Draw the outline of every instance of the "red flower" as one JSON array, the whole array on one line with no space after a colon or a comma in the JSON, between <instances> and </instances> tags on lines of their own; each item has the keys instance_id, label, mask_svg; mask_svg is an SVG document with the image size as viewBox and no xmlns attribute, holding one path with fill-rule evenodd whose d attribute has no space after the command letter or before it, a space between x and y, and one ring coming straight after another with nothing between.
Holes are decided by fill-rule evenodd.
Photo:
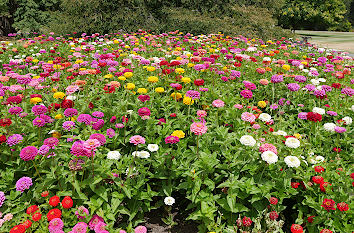
<instances>
[{"instance_id":1,"label":"red flower","mask_svg":"<svg viewBox=\"0 0 354 233\"><path fill-rule=\"evenodd\" d=\"M42 198L43 197L47 197L49 194L49 192L47 191L45 191L41 193Z\"/></svg>"},{"instance_id":2,"label":"red flower","mask_svg":"<svg viewBox=\"0 0 354 233\"><path fill-rule=\"evenodd\" d=\"M309 223L313 223L314 219L315 216L309 216L307 219L307 220Z\"/></svg>"},{"instance_id":3,"label":"red flower","mask_svg":"<svg viewBox=\"0 0 354 233\"><path fill-rule=\"evenodd\" d=\"M72 207L73 205L73 201L71 197L67 196L61 201L63 202L61 202L64 209L68 209Z\"/></svg>"},{"instance_id":4,"label":"red flower","mask_svg":"<svg viewBox=\"0 0 354 233\"><path fill-rule=\"evenodd\" d=\"M341 211L348 211L349 209L349 205L344 202L340 202L342 203L337 203L337 208Z\"/></svg>"},{"instance_id":5,"label":"red flower","mask_svg":"<svg viewBox=\"0 0 354 233\"><path fill-rule=\"evenodd\" d=\"M299 187L300 183L298 182L291 182L291 187L297 189Z\"/></svg>"},{"instance_id":6,"label":"red flower","mask_svg":"<svg viewBox=\"0 0 354 233\"><path fill-rule=\"evenodd\" d=\"M27 229L31 227L32 223L30 220L26 220L22 225Z\"/></svg>"},{"instance_id":7,"label":"red flower","mask_svg":"<svg viewBox=\"0 0 354 233\"><path fill-rule=\"evenodd\" d=\"M64 109L68 108L72 108L74 106L74 102L72 100L64 99L61 104L61 108L65 108Z\"/></svg>"},{"instance_id":8,"label":"red flower","mask_svg":"<svg viewBox=\"0 0 354 233\"><path fill-rule=\"evenodd\" d=\"M34 213L38 210L38 206L34 205L31 205L33 206L28 207L26 211L26 213L30 215Z\"/></svg>"},{"instance_id":9,"label":"red flower","mask_svg":"<svg viewBox=\"0 0 354 233\"><path fill-rule=\"evenodd\" d=\"M3 118L5 119L0 119L0 126L5 127L10 126L12 123L11 119L7 118Z\"/></svg>"},{"instance_id":10,"label":"red flower","mask_svg":"<svg viewBox=\"0 0 354 233\"><path fill-rule=\"evenodd\" d=\"M334 232L328 229L323 229L319 232L322 233L332 233Z\"/></svg>"},{"instance_id":11,"label":"red flower","mask_svg":"<svg viewBox=\"0 0 354 233\"><path fill-rule=\"evenodd\" d=\"M351 173L350 177L353 179L354 179L354 173Z\"/></svg>"},{"instance_id":12,"label":"red flower","mask_svg":"<svg viewBox=\"0 0 354 233\"><path fill-rule=\"evenodd\" d=\"M10 231L10 233L24 233L26 230L25 225L24 227L21 223L20 225L17 225L13 227Z\"/></svg>"},{"instance_id":13,"label":"red flower","mask_svg":"<svg viewBox=\"0 0 354 233\"><path fill-rule=\"evenodd\" d=\"M173 118L177 116L176 113L172 113L171 112L170 117L174 117ZM354 178L353 177L353 179L354 179Z\"/></svg>"},{"instance_id":14,"label":"red flower","mask_svg":"<svg viewBox=\"0 0 354 233\"><path fill-rule=\"evenodd\" d=\"M278 203L278 199L274 197L270 197L269 202L271 203L269 204L276 205Z\"/></svg>"},{"instance_id":15,"label":"red flower","mask_svg":"<svg viewBox=\"0 0 354 233\"><path fill-rule=\"evenodd\" d=\"M292 224L291 228L291 232L294 233L302 233L303 231L303 229L301 225L296 224Z\"/></svg>"},{"instance_id":16,"label":"red flower","mask_svg":"<svg viewBox=\"0 0 354 233\"><path fill-rule=\"evenodd\" d=\"M321 115L317 113L312 112L308 112L307 115L307 120L315 122L319 122L322 121L322 115Z\"/></svg>"},{"instance_id":17,"label":"red flower","mask_svg":"<svg viewBox=\"0 0 354 233\"><path fill-rule=\"evenodd\" d=\"M252 220L248 217L245 216L242 220L243 225L246 227L248 227L252 225Z\"/></svg>"},{"instance_id":18,"label":"red flower","mask_svg":"<svg viewBox=\"0 0 354 233\"><path fill-rule=\"evenodd\" d=\"M321 173L326 170L321 166L315 166L314 168L315 172Z\"/></svg>"},{"instance_id":19,"label":"red flower","mask_svg":"<svg viewBox=\"0 0 354 233\"><path fill-rule=\"evenodd\" d=\"M36 222L37 221L38 221L42 218L42 214L39 212L37 212L32 215L32 220Z\"/></svg>"},{"instance_id":20,"label":"red flower","mask_svg":"<svg viewBox=\"0 0 354 233\"><path fill-rule=\"evenodd\" d=\"M42 99L42 95L38 94L33 94L29 96L31 97L29 98L33 98L37 97Z\"/></svg>"},{"instance_id":21,"label":"red flower","mask_svg":"<svg viewBox=\"0 0 354 233\"><path fill-rule=\"evenodd\" d=\"M328 211L330 210L334 210L336 209L335 202L334 200L330 199L324 199L322 205L320 205Z\"/></svg>"},{"instance_id":22,"label":"red flower","mask_svg":"<svg viewBox=\"0 0 354 233\"><path fill-rule=\"evenodd\" d=\"M94 107L94 105L91 101L88 106L89 109L93 109Z\"/></svg>"},{"instance_id":23,"label":"red flower","mask_svg":"<svg viewBox=\"0 0 354 233\"><path fill-rule=\"evenodd\" d=\"M61 212L59 209L53 209L49 211L47 215L48 222L49 221L50 221L55 218L61 218L62 213Z\"/></svg>"},{"instance_id":24,"label":"red flower","mask_svg":"<svg viewBox=\"0 0 354 233\"><path fill-rule=\"evenodd\" d=\"M335 147L334 146L333 151L339 153L341 152L341 148L337 147L339 148Z\"/></svg>"},{"instance_id":25,"label":"red flower","mask_svg":"<svg viewBox=\"0 0 354 233\"><path fill-rule=\"evenodd\" d=\"M320 190L325 193L326 193L326 190L327 186L331 186L332 185L328 182L324 182L320 184Z\"/></svg>"},{"instance_id":26,"label":"red flower","mask_svg":"<svg viewBox=\"0 0 354 233\"><path fill-rule=\"evenodd\" d=\"M60 198L58 196L54 196L50 198L49 203L50 205L54 207L58 206L59 202L60 204Z\"/></svg>"},{"instance_id":27,"label":"red flower","mask_svg":"<svg viewBox=\"0 0 354 233\"><path fill-rule=\"evenodd\" d=\"M161 66L165 65L169 65L169 62L164 60L160 62L159 65Z\"/></svg>"},{"instance_id":28,"label":"red flower","mask_svg":"<svg viewBox=\"0 0 354 233\"><path fill-rule=\"evenodd\" d=\"M273 211L269 213L269 218L272 220L276 220L279 216L277 212L275 211Z\"/></svg>"},{"instance_id":29,"label":"red flower","mask_svg":"<svg viewBox=\"0 0 354 233\"><path fill-rule=\"evenodd\" d=\"M7 98L7 102L14 104L18 104L22 102L22 98L19 96L12 96Z\"/></svg>"},{"instance_id":30,"label":"red flower","mask_svg":"<svg viewBox=\"0 0 354 233\"><path fill-rule=\"evenodd\" d=\"M6 142L7 139L5 135L0 135L0 144Z\"/></svg>"},{"instance_id":31,"label":"red flower","mask_svg":"<svg viewBox=\"0 0 354 233\"><path fill-rule=\"evenodd\" d=\"M200 86L204 85L204 80L202 79L196 79L194 82L194 83L196 86Z\"/></svg>"},{"instance_id":32,"label":"red flower","mask_svg":"<svg viewBox=\"0 0 354 233\"><path fill-rule=\"evenodd\" d=\"M340 89L341 88L341 84L339 83L334 83L330 86L337 89Z\"/></svg>"},{"instance_id":33,"label":"red flower","mask_svg":"<svg viewBox=\"0 0 354 233\"><path fill-rule=\"evenodd\" d=\"M317 184L322 184L324 182L324 178L320 176L314 176L313 178L312 176L312 181Z\"/></svg>"}]
</instances>

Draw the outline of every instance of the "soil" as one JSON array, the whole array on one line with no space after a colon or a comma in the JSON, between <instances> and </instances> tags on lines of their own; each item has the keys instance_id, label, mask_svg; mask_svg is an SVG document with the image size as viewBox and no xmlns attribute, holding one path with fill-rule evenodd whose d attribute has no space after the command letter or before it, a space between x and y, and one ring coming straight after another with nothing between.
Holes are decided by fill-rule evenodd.
<instances>
[{"instance_id":1,"label":"soil","mask_svg":"<svg viewBox=\"0 0 354 233\"><path fill-rule=\"evenodd\" d=\"M161 219L164 215L164 210L162 209L158 209L150 212L145 215L145 220L146 224L144 225L148 228L148 232L157 233L194 233L198 232L197 223L190 221L186 221L186 216L182 216L177 213L175 215L174 219L177 224L178 225L174 226L170 229L169 228Z\"/></svg>"}]
</instances>

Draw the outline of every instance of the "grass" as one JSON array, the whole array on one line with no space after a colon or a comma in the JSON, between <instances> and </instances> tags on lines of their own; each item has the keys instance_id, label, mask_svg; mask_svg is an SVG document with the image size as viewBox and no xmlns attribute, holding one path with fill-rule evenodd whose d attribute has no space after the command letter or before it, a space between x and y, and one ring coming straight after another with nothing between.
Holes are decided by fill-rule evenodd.
<instances>
[{"instance_id":1,"label":"grass","mask_svg":"<svg viewBox=\"0 0 354 233\"><path fill-rule=\"evenodd\" d=\"M309 42L317 44L320 46L334 49L346 51L352 54L354 54L354 32L343 32L321 31L312 31L302 30L298 30L295 32L299 35L304 36L310 36L313 38L309 39Z\"/></svg>"}]
</instances>

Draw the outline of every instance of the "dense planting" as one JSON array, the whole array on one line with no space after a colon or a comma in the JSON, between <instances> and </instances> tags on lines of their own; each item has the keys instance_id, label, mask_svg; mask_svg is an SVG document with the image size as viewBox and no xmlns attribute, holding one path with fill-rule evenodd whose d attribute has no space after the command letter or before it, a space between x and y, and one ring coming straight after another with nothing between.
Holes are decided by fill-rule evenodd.
<instances>
[{"instance_id":1,"label":"dense planting","mask_svg":"<svg viewBox=\"0 0 354 233\"><path fill-rule=\"evenodd\" d=\"M241 37L226 37L221 34L197 36L175 32L153 35L141 31L135 34L83 35L79 38L68 38L43 35L14 42L2 42L0 46L0 96L1 102L0 113L0 232L142 232L146 232L144 216L157 208L165 224L175 226L175 213L199 224L199 232L351 232L353 228L353 129L352 124L353 106L353 59L345 54L301 44L297 41L283 39L266 41Z\"/></svg>"}]
</instances>

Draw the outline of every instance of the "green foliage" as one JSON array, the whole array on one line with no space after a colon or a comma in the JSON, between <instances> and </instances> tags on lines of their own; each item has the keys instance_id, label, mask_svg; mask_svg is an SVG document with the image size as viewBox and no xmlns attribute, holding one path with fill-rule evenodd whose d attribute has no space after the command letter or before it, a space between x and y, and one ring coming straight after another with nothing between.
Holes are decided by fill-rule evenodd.
<instances>
[{"instance_id":1,"label":"green foliage","mask_svg":"<svg viewBox=\"0 0 354 233\"><path fill-rule=\"evenodd\" d=\"M292 29L301 29L324 30L342 30L346 31L350 29L350 24L344 17L347 10L345 5L342 0L288 0L285 5L280 16L279 15L279 20L284 27Z\"/></svg>"}]
</instances>

